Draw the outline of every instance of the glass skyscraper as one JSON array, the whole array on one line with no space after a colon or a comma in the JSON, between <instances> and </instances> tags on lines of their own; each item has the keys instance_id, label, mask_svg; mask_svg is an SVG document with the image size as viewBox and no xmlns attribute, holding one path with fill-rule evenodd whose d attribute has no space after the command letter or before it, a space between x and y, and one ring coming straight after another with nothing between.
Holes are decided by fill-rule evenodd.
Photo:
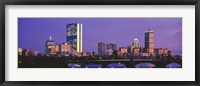
<instances>
[{"instance_id":1,"label":"glass skyscraper","mask_svg":"<svg viewBox=\"0 0 200 86\"><path fill-rule=\"evenodd\" d=\"M66 40L66 41L72 45L72 49L75 51L80 52L82 52L82 24L78 23L70 23L72 24L67 24L66 37L67 35Z\"/></svg>"}]
</instances>

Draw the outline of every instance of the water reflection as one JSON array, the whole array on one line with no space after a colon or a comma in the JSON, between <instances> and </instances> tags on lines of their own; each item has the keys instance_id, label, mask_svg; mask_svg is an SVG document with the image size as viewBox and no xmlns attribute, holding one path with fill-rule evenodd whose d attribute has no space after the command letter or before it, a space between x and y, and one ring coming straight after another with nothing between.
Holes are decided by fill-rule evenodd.
<instances>
[{"instance_id":1,"label":"water reflection","mask_svg":"<svg viewBox=\"0 0 200 86\"><path fill-rule=\"evenodd\" d=\"M82 66L79 64L73 63L69 63L68 66L70 68L80 68Z\"/></svg>"},{"instance_id":2,"label":"water reflection","mask_svg":"<svg viewBox=\"0 0 200 86\"><path fill-rule=\"evenodd\" d=\"M113 62L115 63L111 63L107 65L103 64L106 66L104 66L101 64L95 63L91 63L81 66L81 63L70 63L68 64L68 68L125 68L128 66L119 62ZM141 62L143 63L139 63L134 66L136 68L153 68L158 67L155 65L159 65L157 64L153 64L149 62ZM183 67L179 64L175 62L173 62L168 64L164 67L169 68L179 68Z\"/></svg>"},{"instance_id":3,"label":"water reflection","mask_svg":"<svg viewBox=\"0 0 200 86\"><path fill-rule=\"evenodd\" d=\"M140 63L134 66L137 68L154 68L156 66L154 64L147 62L143 63Z\"/></svg>"},{"instance_id":4,"label":"water reflection","mask_svg":"<svg viewBox=\"0 0 200 86\"><path fill-rule=\"evenodd\" d=\"M86 68L101 68L103 66L100 64L87 64L83 66Z\"/></svg>"},{"instance_id":5,"label":"water reflection","mask_svg":"<svg viewBox=\"0 0 200 86\"><path fill-rule=\"evenodd\" d=\"M108 68L124 68L125 66L125 65L119 62L115 63L112 63L107 65Z\"/></svg>"},{"instance_id":6,"label":"water reflection","mask_svg":"<svg viewBox=\"0 0 200 86\"><path fill-rule=\"evenodd\" d=\"M174 63L167 64L166 67L169 68L180 68L182 66L180 64L173 62Z\"/></svg>"}]
</instances>

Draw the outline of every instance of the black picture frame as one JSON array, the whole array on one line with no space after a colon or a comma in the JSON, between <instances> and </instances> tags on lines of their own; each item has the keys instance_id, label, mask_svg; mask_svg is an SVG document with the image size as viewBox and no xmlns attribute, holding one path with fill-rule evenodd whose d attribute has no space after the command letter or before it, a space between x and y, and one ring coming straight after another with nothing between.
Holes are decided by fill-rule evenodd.
<instances>
[{"instance_id":1,"label":"black picture frame","mask_svg":"<svg viewBox=\"0 0 200 86\"><path fill-rule=\"evenodd\" d=\"M199 32L200 26L199 21L200 23L200 0L1 0L0 3L0 29L0 56L1 54L0 61L0 84L3 86L28 86L33 85L42 86L51 85L56 86L63 85L61 86L68 85L66 86L86 85L90 86L94 85L99 86L142 86L146 85L147 86L152 85L156 85L161 86L159 85L166 86L194 86L194 85L198 86L199 84L199 64L200 61L199 56L200 56L198 52L200 47L199 44L199 39L197 38L200 38ZM5 29L5 16L6 18L5 11L5 5L195 5L195 45L195 81L152 81L154 82L148 81L100 81L95 81L91 82L85 81L53 81L55 82L49 81L5 81L5 55L5 45L6 47L5 40L5 34L6 36Z\"/></svg>"}]
</instances>

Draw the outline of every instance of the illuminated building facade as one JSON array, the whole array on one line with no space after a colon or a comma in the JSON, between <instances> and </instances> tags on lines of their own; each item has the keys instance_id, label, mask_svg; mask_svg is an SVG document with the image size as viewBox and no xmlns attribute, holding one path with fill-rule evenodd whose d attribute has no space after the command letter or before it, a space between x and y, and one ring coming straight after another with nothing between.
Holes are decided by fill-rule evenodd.
<instances>
[{"instance_id":1,"label":"illuminated building facade","mask_svg":"<svg viewBox=\"0 0 200 86\"><path fill-rule=\"evenodd\" d=\"M71 45L68 43L66 42L59 45L59 50L61 54L63 54L67 53L71 51Z\"/></svg>"},{"instance_id":2,"label":"illuminated building facade","mask_svg":"<svg viewBox=\"0 0 200 86\"><path fill-rule=\"evenodd\" d=\"M118 49L120 50L118 51L120 51L122 55L125 53L127 53L127 48L123 47L122 47Z\"/></svg>"},{"instance_id":3,"label":"illuminated building facade","mask_svg":"<svg viewBox=\"0 0 200 86\"><path fill-rule=\"evenodd\" d=\"M149 29L145 31L145 48L147 49L147 53L152 54L154 53L154 31Z\"/></svg>"},{"instance_id":4,"label":"illuminated building facade","mask_svg":"<svg viewBox=\"0 0 200 86\"><path fill-rule=\"evenodd\" d=\"M82 24L78 23L72 23L67 25L66 36L67 34L66 41L69 42L71 45L73 50L78 52L82 52Z\"/></svg>"},{"instance_id":5,"label":"illuminated building facade","mask_svg":"<svg viewBox=\"0 0 200 86\"><path fill-rule=\"evenodd\" d=\"M23 49L22 48L18 48L18 55L22 55Z\"/></svg>"},{"instance_id":6,"label":"illuminated building facade","mask_svg":"<svg viewBox=\"0 0 200 86\"><path fill-rule=\"evenodd\" d=\"M117 57L121 57L122 55L121 51L117 51Z\"/></svg>"},{"instance_id":7,"label":"illuminated building facade","mask_svg":"<svg viewBox=\"0 0 200 86\"><path fill-rule=\"evenodd\" d=\"M139 48L140 46L139 40L136 38L135 37L133 44L134 49L135 48Z\"/></svg>"},{"instance_id":8,"label":"illuminated building facade","mask_svg":"<svg viewBox=\"0 0 200 86\"><path fill-rule=\"evenodd\" d=\"M140 53L140 52L139 48L134 48L133 51L134 56L135 55L139 55Z\"/></svg>"},{"instance_id":9,"label":"illuminated building facade","mask_svg":"<svg viewBox=\"0 0 200 86\"><path fill-rule=\"evenodd\" d=\"M108 50L107 53L108 56L112 56L113 54L113 50Z\"/></svg>"},{"instance_id":10,"label":"illuminated building facade","mask_svg":"<svg viewBox=\"0 0 200 86\"><path fill-rule=\"evenodd\" d=\"M56 44L50 36L50 39L46 41L45 48L45 53L49 55L56 55L59 51L59 45Z\"/></svg>"},{"instance_id":11,"label":"illuminated building facade","mask_svg":"<svg viewBox=\"0 0 200 86\"><path fill-rule=\"evenodd\" d=\"M134 55L139 55L140 51L140 44L138 39L136 38L135 38L133 43L133 47L132 52Z\"/></svg>"},{"instance_id":12,"label":"illuminated building facade","mask_svg":"<svg viewBox=\"0 0 200 86\"><path fill-rule=\"evenodd\" d=\"M136 38L135 38L132 44L133 45L129 45L127 50L129 53L133 53L134 54L139 55L140 51L140 44L138 39Z\"/></svg>"},{"instance_id":13,"label":"illuminated building facade","mask_svg":"<svg viewBox=\"0 0 200 86\"><path fill-rule=\"evenodd\" d=\"M155 53L158 55L168 55L168 49L166 48L157 48L159 49L155 49Z\"/></svg>"},{"instance_id":14,"label":"illuminated building facade","mask_svg":"<svg viewBox=\"0 0 200 86\"><path fill-rule=\"evenodd\" d=\"M91 54L88 52L82 52L82 56L89 56Z\"/></svg>"},{"instance_id":15,"label":"illuminated building facade","mask_svg":"<svg viewBox=\"0 0 200 86\"><path fill-rule=\"evenodd\" d=\"M128 53L132 53L133 51L133 45L128 45L127 47L127 51Z\"/></svg>"},{"instance_id":16,"label":"illuminated building facade","mask_svg":"<svg viewBox=\"0 0 200 86\"><path fill-rule=\"evenodd\" d=\"M106 53L106 44L102 42L99 42L98 45L98 54L101 55L105 55Z\"/></svg>"}]
</instances>

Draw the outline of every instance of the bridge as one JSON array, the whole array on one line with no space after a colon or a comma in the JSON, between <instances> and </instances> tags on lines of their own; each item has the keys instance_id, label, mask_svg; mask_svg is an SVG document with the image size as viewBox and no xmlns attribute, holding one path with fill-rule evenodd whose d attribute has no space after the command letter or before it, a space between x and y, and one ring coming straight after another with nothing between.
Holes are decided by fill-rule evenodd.
<instances>
[{"instance_id":1,"label":"bridge","mask_svg":"<svg viewBox=\"0 0 200 86\"><path fill-rule=\"evenodd\" d=\"M86 60L84 61L91 62L95 61L102 62L107 62L105 61L109 62L113 62L120 61L118 62L127 61L131 61L131 59L103 59L101 60ZM155 59L133 59L133 61L159 61L161 60Z\"/></svg>"},{"instance_id":2,"label":"bridge","mask_svg":"<svg viewBox=\"0 0 200 86\"><path fill-rule=\"evenodd\" d=\"M105 67L109 64L112 63L119 62L125 65L127 66L125 67L131 68L135 67L133 66L139 63L146 62L147 62L157 65L157 67L162 67L164 65L162 61L158 59L131 59L133 60L129 59L102 59L100 60L85 60L80 63L83 65L92 63L95 64L100 64L104 67Z\"/></svg>"}]
</instances>

